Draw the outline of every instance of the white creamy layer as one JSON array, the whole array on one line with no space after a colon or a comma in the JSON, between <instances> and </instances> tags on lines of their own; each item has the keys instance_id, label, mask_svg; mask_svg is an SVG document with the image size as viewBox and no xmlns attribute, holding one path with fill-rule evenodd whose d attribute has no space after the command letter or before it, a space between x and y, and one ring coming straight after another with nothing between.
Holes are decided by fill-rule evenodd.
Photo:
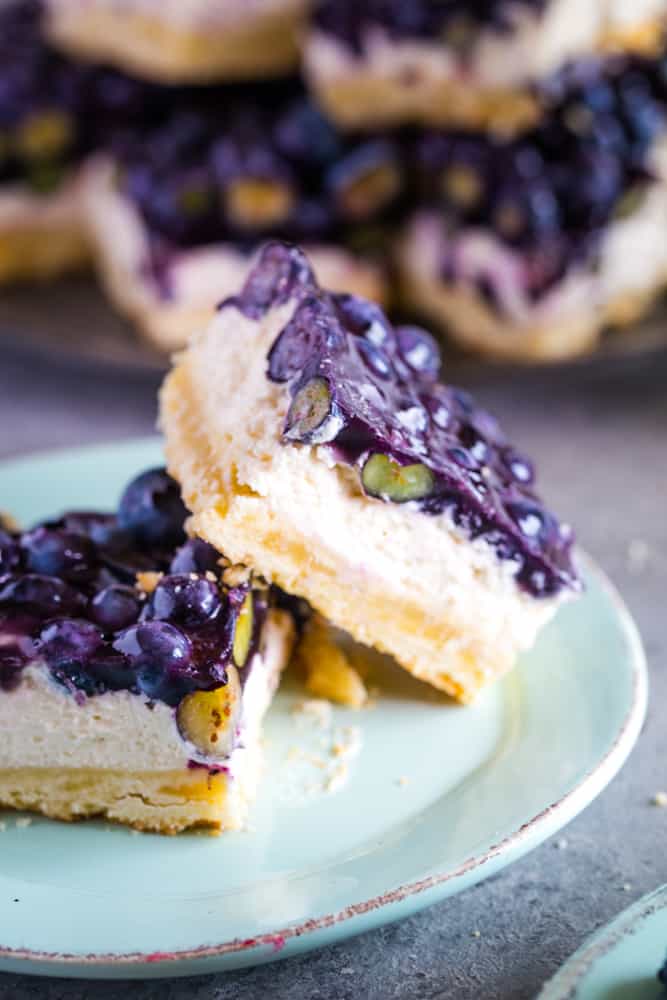
<instances>
[{"instance_id":1,"label":"white creamy layer","mask_svg":"<svg viewBox=\"0 0 667 1000\"><path fill-rule=\"evenodd\" d=\"M243 28L255 21L269 16L284 15L305 11L310 0L225 0L221 3L212 3L208 0L123 0L47 0L49 15L56 19L61 10L70 21L78 12L82 18L92 15L97 11L110 11L122 16L142 16L170 22L176 27L184 29L207 29Z\"/></svg>"},{"instance_id":2,"label":"white creamy layer","mask_svg":"<svg viewBox=\"0 0 667 1000\"><path fill-rule=\"evenodd\" d=\"M186 768L191 759L207 763L223 763L233 774L236 755L258 738L260 722L269 705L288 655L292 624L283 613L275 612L270 615L264 627L261 646L248 668L251 672L243 692L239 745L230 757L221 761L204 757L181 736L176 720L176 711L162 702L152 702L144 696L125 691L109 692L79 701L53 680L45 664L39 660L24 669L19 686L10 692L0 690L0 769L27 767L53 767L140 771L176 770Z\"/></svg>"},{"instance_id":3,"label":"white creamy layer","mask_svg":"<svg viewBox=\"0 0 667 1000\"><path fill-rule=\"evenodd\" d=\"M372 76L394 80L409 79L413 68L421 77L437 82L457 79L482 88L511 88L549 75L570 59L596 51L605 38L617 32L625 32L666 16L664 0L551 0L542 13L516 4L512 31L500 31L489 28L481 29L471 51L462 57L442 43L413 39L395 39L379 26L369 27L363 37L361 58L332 35L316 31L310 37L306 53L307 64L313 79L332 84L339 78L362 71Z\"/></svg>"},{"instance_id":4,"label":"white creamy layer","mask_svg":"<svg viewBox=\"0 0 667 1000\"><path fill-rule=\"evenodd\" d=\"M435 282L441 281L440 264L446 257L452 260L455 277L451 283L455 287L469 287L475 292L479 279L489 280L495 290L502 314L518 325L547 322L581 311L595 310L620 297L650 292L667 279L667 184L654 183L648 185L641 205L628 217L613 221L602 235L599 251L594 261L585 261L569 270L566 275L537 300L532 301L525 292L523 255L501 241L489 229L469 228L448 233L439 215L427 212L419 213L408 226L402 253L406 271L428 276Z\"/></svg>"},{"instance_id":5,"label":"white creamy layer","mask_svg":"<svg viewBox=\"0 0 667 1000\"><path fill-rule=\"evenodd\" d=\"M41 228L74 228L83 227L80 176L76 173L52 194L38 195L22 184L3 185L0 189L0 231L16 229Z\"/></svg>"}]
</instances>

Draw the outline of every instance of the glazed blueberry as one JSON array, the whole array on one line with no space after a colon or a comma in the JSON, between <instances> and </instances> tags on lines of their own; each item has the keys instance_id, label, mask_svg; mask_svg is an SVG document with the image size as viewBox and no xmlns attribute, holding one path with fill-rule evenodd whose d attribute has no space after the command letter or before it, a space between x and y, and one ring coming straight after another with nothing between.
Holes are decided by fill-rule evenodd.
<instances>
[{"instance_id":1,"label":"glazed blueberry","mask_svg":"<svg viewBox=\"0 0 667 1000\"><path fill-rule=\"evenodd\" d=\"M70 581L82 580L90 576L95 567L96 560L95 549L89 540L84 536L61 530L39 527L21 536L21 545L24 552L28 570L34 573L49 576L58 576Z\"/></svg>"},{"instance_id":2,"label":"glazed blueberry","mask_svg":"<svg viewBox=\"0 0 667 1000\"><path fill-rule=\"evenodd\" d=\"M22 576L5 579L0 585L0 607L4 605L16 605L46 617L72 613L82 608L85 603L84 597L72 587L56 577L28 573Z\"/></svg>"},{"instance_id":3,"label":"glazed blueberry","mask_svg":"<svg viewBox=\"0 0 667 1000\"><path fill-rule=\"evenodd\" d=\"M97 546L113 548L127 548L130 543L130 538L127 532L123 532L120 528L115 514L107 514L85 511L75 511L66 513L59 523L66 531L85 536L91 540Z\"/></svg>"},{"instance_id":4,"label":"glazed blueberry","mask_svg":"<svg viewBox=\"0 0 667 1000\"><path fill-rule=\"evenodd\" d=\"M181 574L165 576L158 583L148 601L144 613L144 619L158 619L180 625L195 626L209 622L218 616L222 608L222 601L217 583L204 577L196 577Z\"/></svg>"},{"instance_id":5,"label":"glazed blueberry","mask_svg":"<svg viewBox=\"0 0 667 1000\"><path fill-rule=\"evenodd\" d=\"M178 484L162 469L152 469L136 477L126 488L120 500L118 511L118 522L120 527L128 532L139 547L171 547L182 543L185 539L184 524L188 513L182 501Z\"/></svg>"},{"instance_id":6,"label":"glazed blueberry","mask_svg":"<svg viewBox=\"0 0 667 1000\"><path fill-rule=\"evenodd\" d=\"M35 646L32 636L38 626L38 620L32 616L15 612L9 614L0 612L0 690L11 690L19 683L21 671L35 655Z\"/></svg>"},{"instance_id":7,"label":"glazed blueberry","mask_svg":"<svg viewBox=\"0 0 667 1000\"><path fill-rule=\"evenodd\" d=\"M147 697L161 700L174 706L188 690L196 685L189 680L192 670L193 648L188 636L174 625L162 621L152 620L132 626L119 634L113 644L113 649L124 655L137 678L137 686Z\"/></svg>"},{"instance_id":8,"label":"glazed blueberry","mask_svg":"<svg viewBox=\"0 0 667 1000\"><path fill-rule=\"evenodd\" d=\"M0 578L17 570L21 564L22 558L22 552L17 538L0 528Z\"/></svg>"},{"instance_id":9,"label":"glazed blueberry","mask_svg":"<svg viewBox=\"0 0 667 1000\"><path fill-rule=\"evenodd\" d=\"M104 637L100 629L90 622L80 619L65 618L50 622L42 629L37 642L37 649L48 665L54 677L67 686L71 685L89 695L96 693L98 686L88 670L93 657L104 647Z\"/></svg>"},{"instance_id":10,"label":"glazed blueberry","mask_svg":"<svg viewBox=\"0 0 667 1000\"><path fill-rule=\"evenodd\" d=\"M220 553L210 544L199 538L190 538L176 551L168 569L171 574L205 573L210 572L218 574L220 570Z\"/></svg>"},{"instance_id":11,"label":"glazed blueberry","mask_svg":"<svg viewBox=\"0 0 667 1000\"><path fill-rule=\"evenodd\" d=\"M142 607L142 602L136 589L127 585L116 583L112 583L94 595L89 606L89 618L106 632L116 632L126 628L138 620Z\"/></svg>"},{"instance_id":12,"label":"glazed blueberry","mask_svg":"<svg viewBox=\"0 0 667 1000\"><path fill-rule=\"evenodd\" d=\"M402 358L410 367L414 371L422 375L436 377L440 369L441 361L440 350L436 341L427 331L415 326L401 326L396 329L396 334L399 352Z\"/></svg>"}]
</instances>

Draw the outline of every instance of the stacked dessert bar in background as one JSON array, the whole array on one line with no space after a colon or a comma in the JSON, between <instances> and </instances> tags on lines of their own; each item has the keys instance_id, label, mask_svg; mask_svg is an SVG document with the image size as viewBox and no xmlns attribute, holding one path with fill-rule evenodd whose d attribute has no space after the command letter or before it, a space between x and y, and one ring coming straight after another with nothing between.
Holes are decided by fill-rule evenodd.
<instances>
[{"instance_id":1,"label":"stacked dessert bar in background","mask_svg":"<svg viewBox=\"0 0 667 1000\"><path fill-rule=\"evenodd\" d=\"M11 0L1 16L0 161L0 281L59 273L84 261L90 249L110 299L162 348L173 349L208 318L219 298L237 289L249 255L262 240L274 236L305 245L324 286L363 294L431 321L466 348L501 357L532 360L562 358L591 350L606 325L633 322L656 299L667 281L665 109L667 105L666 1L573 3L569 0L489 0L432 2L263 0L253 5L104 0ZM300 47L306 85L297 76Z\"/></svg>"},{"instance_id":2,"label":"stacked dessert bar in background","mask_svg":"<svg viewBox=\"0 0 667 1000\"><path fill-rule=\"evenodd\" d=\"M403 303L425 314L465 346L499 356L529 359L567 357L590 349L606 324L632 322L662 290L667 276L667 192L663 186L667 167L664 143L667 64L663 46L666 5L662 2L627 4L534 0L399 4L390 0L324 0L316 10L304 56L310 87L341 127L420 126L407 140L406 158L413 184L412 206L396 248Z\"/></svg>"}]
</instances>

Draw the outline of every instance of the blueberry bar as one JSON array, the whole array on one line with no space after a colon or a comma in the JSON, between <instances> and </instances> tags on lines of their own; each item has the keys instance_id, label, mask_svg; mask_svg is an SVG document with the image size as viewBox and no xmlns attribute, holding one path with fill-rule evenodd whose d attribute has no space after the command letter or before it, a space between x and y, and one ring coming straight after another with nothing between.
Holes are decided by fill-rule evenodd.
<instances>
[{"instance_id":1,"label":"blueberry bar","mask_svg":"<svg viewBox=\"0 0 667 1000\"><path fill-rule=\"evenodd\" d=\"M297 36L307 9L307 0L255 0L247 4L236 0L213 3L207 0L129 0L46 0L48 8L48 32L53 42L77 57L107 62L140 77L167 83L202 83L220 80L251 79L282 74L295 68L298 61Z\"/></svg>"},{"instance_id":2,"label":"blueberry bar","mask_svg":"<svg viewBox=\"0 0 667 1000\"><path fill-rule=\"evenodd\" d=\"M76 65L54 52L43 40L43 6L34 0L13 0L0 6L0 63L2 67L2 85L0 89L0 285L19 279L50 278L87 263L89 252L83 213L83 165L90 151L105 146L116 132L152 117L161 101L170 103L171 95L165 90L140 83L105 67Z\"/></svg>"},{"instance_id":3,"label":"blueberry bar","mask_svg":"<svg viewBox=\"0 0 667 1000\"><path fill-rule=\"evenodd\" d=\"M146 831L176 833L193 826L217 831L242 827L259 777L261 722L290 653L294 631L290 614L275 608L267 588L203 541L186 537L183 525L187 516L177 484L160 468L144 472L126 487L115 515L76 510L24 532L0 530L0 806L37 811L65 821L98 815Z\"/></svg>"},{"instance_id":4,"label":"blueberry bar","mask_svg":"<svg viewBox=\"0 0 667 1000\"><path fill-rule=\"evenodd\" d=\"M223 303L216 318L177 359L161 393L161 421L166 434L169 467L193 513L191 530L291 593L304 598L327 619L362 642L392 654L409 672L466 702L485 685L507 671L564 599L576 593L580 585L571 557L572 533L537 498L533 465L506 437L496 421L465 392L440 381L438 348L428 332L413 326L392 326L378 306L357 296L322 292L303 253L275 242L265 247L239 295Z\"/></svg>"},{"instance_id":5,"label":"blueberry bar","mask_svg":"<svg viewBox=\"0 0 667 1000\"><path fill-rule=\"evenodd\" d=\"M17 279L53 276L81 265L88 258L81 220L78 178L76 167L78 140L67 105L69 77L65 63L44 46L39 33L40 13L37 3L19 1L0 7L0 63L2 67L2 86L0 90L0 285Z\"/></svg>"},{"instance_id":6,"label":"blueberry bar","mask_svg":"<svg viewBox=\"0 0 667 1000\"><path fill-rule=\"evenodd\" d=\"M315 93L335 120L344 127L364 128L415 122L428 125L486 128L507 132L533 123L540 115L540 84L567 62L607 50L653 53L659 45L665 25L665 7L662 0L633 2L601 0L491 0L436 2L425 0L324 0L317 6L305 47L305 69Z\"/></svg>"},{"instance_id":7,"label":"blueberry bar","mask_svg":"<svg viewBox=\"0 0 667 1000\"><path fill-rule=\"evenodd\" d=\"M484 135L427 130L415 138L411 159L415 167L418 205L398 242L398 261L405 304L426 316L467 348L510 359L549 360L574 356L594 348L605 326L631 324L645 311L667 282L667 54L658 59L627 57L578 63L551 81L548 113L539 125L506 142Z\"/></svg>"},{"instance_id":8,"label":"blueberry bar","mask_svg":"<svg viewBox=\"0 0 667 1000\"><path fill-rule=\"evenodd\" d=\"M373 260L376 248L388 242L382 228L395 214L404 187L402 160L396 140L371 135L357 141L341 137L294 83L228 89L213 99L184 97L153 130L117 145L114 156L100 156L87 170L85 190L86 215L102 281L112 301L163 349L182 347L188 331L208 322L217 303L241 285L251 249L269 235L306 243L318 275L329 287L350 289L372 298L383 297L382 268Z\"/></svg>"}]
</instances>

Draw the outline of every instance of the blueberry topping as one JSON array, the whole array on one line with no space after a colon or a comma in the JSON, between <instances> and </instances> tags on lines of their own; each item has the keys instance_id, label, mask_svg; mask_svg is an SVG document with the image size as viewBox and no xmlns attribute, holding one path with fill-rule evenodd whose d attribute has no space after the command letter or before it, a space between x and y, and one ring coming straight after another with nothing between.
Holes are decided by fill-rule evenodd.
<instances>
[{"instance_id":1,"label":"blueberry topping","mask_svg":"<svg viewBox=\"0 0 667 1000\"><path fill-rule=\"evenodd\" d=\"M95 548L85 536L62 530L39 527L21 536L21 546L25 554L27 569L34 573L49 576L58 576L70 581L80 580L90 576L95 566Z\"/></svg>"},{"instance_id":2,"label":"blueberry topping","mask_svg":"<svg viewBox=\"0 0 667 1000\"><path fill-rule=\"evenodd\" d=\"M190 676L193 669L193 652L192 645L187 635L175 626L163 621L153 620L134 625L119 634L113 644L113 648L127 659L137 678L138 688L150 698L162 700L170 704L176 704L191 687Z\"/></svg>"},{"instance_id":3,"label":"blueberry topping","mask_svg":"<svg viewBox=\"0 0 667 1000\"><path fill-rule=\"evenodd\" d=\"M43 616L48 617L75 612L84 605L84 599L80 593L68 584L55 577L28 573L22 576L12 577L0 582L0 607L15 605Z\"/></svg>"},{"instance_id":4,"label":"blueberry topping","mask_svg":"<svg viewBox=\"0 0 667 1000\"><path fill-rule=\"evenodd\" d=\"M435 477L426 465L419 463L400 465L387 456L376 452L368 458L363 465L361 474L362 484L366 493L371 496L398 503L424 499L434 493Z\"/></svg>"},{"instance_id":5,"label":"blueberry topping","mask_svg":"<svg viewBox=\"0 0 667 1000\"><path fill-rule=\"evenodd\" d=\"M269 605L266 592L246 583L231 587L222 579L228 562L214 547L197 538L186 539L182 525L187 515L174 481L161 469L152 469L133 480L124 491L118 514L89 511L68 512L21 535L0 522L0 689L9 690L19 685L24 668L34 661L43 661L56 681L77 698L96 697L108 691L128 690L176 707L191 692L218 693L204 703L211 708L237 700L239 680L233 664L249 666ZM227 695L221 690L232 678L237 687ZM227 738L237 739L234 725Z\"/></svg>"},{"instance_id":6,"label":"blueberry topping","mask_svg":"<svg viewBox=\"0 0 667 1000\"><path fill-rule=\"evenodd\" d=\"M112 583L94 595L90 603L89 610L89 617L106 632L115 632L126 628L137 621L142 610L142 602L136 589L127 585L116 583Z\"/></svg>"},{"instance_id":7,"label":"blueberry topping","mask_svg":"<svg viewBox=\"0 0 667 1000\"><path fill-rule=\"evenodd\" d=\"M494 417L479 407L468 393L437 381L441 359L434 339L417 327L393 328L378 307L351 296L332 295L320 290L312 274L295 299L292 317L277 337L268 356L267 377L285 388L291 399L283 429L284 444L327 444L336 460L358 469L364 493L388 502L411 503L428 515L446 515L473 539L483 535L501 558L514 562L518 584L538 597L579 584L571 559L572 538L533 494L534 471L531 463L510 445ZM266 253L272 270L282 253L286 266L298 267L299 250L273 243L264 251L248 280L251 286L260 281Z\"/></svg>"},{"instance_id":8,"label":"blueberry topping","mask_svg":"<svg viewBox=\"0 0 667 1000\"><path fill-rule=\"evenodd\" d=\"M149 599L145 608L143 617L147 619L157 619L190 626L203 624L217 617L222 608L220 592L216 582L202 577L183 575L168 575L159 581Z\"/></svg>"},{"instance_id":9,"label":"blueberry topping","mask_svg":"<svg viewBox=\"0 0 667 1000\"><path fill-rule=\"evenodd\" d=\"M190 538L175 553L169 566L169 572L173 574L205 573L209 572L219 574L220 570L220 553L210 544L199 538Z\"/></svg>"},{"instance_id":10,"label":"blueberry topping","mask_svg":"<svg viewBox=\"0 0 667 1000\"><path fill-rule=\"evenodd\" d=\"M8 532L0 528L0 578L17 570L22 562L22 552L17 538Z\"/></svg>"},{"instance_id":11,"label":"blueberry topping","mask_svg":"<svg viewBox=\"0 0 667 1000\"><path fill-rule=\"evenodd\" d=\"M118 511L118 522L120 527L128 532L139 547L170 547L180 544L185 540L184 523L187 516L187 511L182 501L178 484L163 469L152 469L140 475L127 486L120 500Z\"/></svg>"},{"instance_id":12,"label":"blueberry topping","mask_svg":"<svg viewBox=\"0 0 667 1000\"><path fill-rule=\"evenodd\" d=\"M100 652L104 644L104 635L98 627L86 620L65 618L50 622L42 629L37 642L37 651L49 666L54 677L62 683L90 694L96 693L97 684L87 669L96 654Z\"/></svg>"}]
</instances>

